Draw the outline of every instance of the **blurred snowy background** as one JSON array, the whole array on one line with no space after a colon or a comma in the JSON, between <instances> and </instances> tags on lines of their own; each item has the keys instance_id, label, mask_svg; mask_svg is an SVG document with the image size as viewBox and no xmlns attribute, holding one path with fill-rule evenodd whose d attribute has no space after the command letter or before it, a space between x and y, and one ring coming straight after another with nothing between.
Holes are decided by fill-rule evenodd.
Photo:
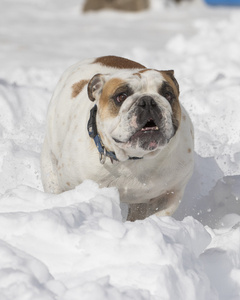
<instances>
[{"instance_id":1,"label":"blurred snowy background","mask_svg":"<svg viewBox=\"0 0 240 300\"><path fill-rule=\"evenodd\" d=\"M183 1L178 4L170 0L151 0L149 9L137 13L108 10L82 13L84 1L80 0L1 0L0 17L0 299L42 299L92 299L171 299L240 300L240 106L240 7L209 7L202 0ZM129 58L156 69L174 69L181 91L180 99L192 118L195 129L195 170L179 209L172 218L152 218L132 223L122 223L118 195L115 189L101 190L92 182L86 182L72 191L59 195L48 195L42 191L39 157L44 135L47 109L53 90L60 76L68 66L82 59L112 54Z\"/></svg>"}]
</instances>

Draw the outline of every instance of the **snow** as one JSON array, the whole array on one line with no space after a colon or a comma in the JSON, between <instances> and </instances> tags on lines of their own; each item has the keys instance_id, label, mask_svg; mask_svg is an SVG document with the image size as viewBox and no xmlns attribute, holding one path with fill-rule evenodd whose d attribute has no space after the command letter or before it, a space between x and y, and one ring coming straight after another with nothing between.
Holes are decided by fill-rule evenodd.
<instances>
[{"instance_id":1,"label":"snow","mask_svg":"<svg viewBox=\"0 0 240 300\"><path fill-rule=\"evenodd\" d=\"M141 13L119 13L108 11L83 15L80 11L82 0L56 1L2 0L0 15L0 221L0 300L22 299L61 300L105 300L110 299L175 300L240 300L240 124L239 120L240 70L240 11L235 8L220 7L216 8L207 7L199 0L184 3L179 6L166 5L166 1L153 0L151 10ZM181 88L181 100L191 116L195 129L195 169L179 208L173 217L160 218L152 216L142 221L123 222L124 209L120 204L117 188L101 189L93 181L86 181L73 190L57 195L45 194L42 189L40 170L40 151L44 136L47 107L54 88L60 76L67 67L79 60L109 54L113 54L133 59L150 67L162 69L174 69Z\"/></svg>"}]
</instances>

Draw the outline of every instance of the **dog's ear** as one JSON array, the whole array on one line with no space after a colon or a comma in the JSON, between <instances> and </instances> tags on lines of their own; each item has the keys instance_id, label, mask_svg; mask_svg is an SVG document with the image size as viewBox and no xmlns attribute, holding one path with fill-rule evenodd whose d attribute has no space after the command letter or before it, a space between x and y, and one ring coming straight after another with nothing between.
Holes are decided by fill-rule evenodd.
<instances>
[{"instance_id":1,"label":"dog's ear","mask_svg":"<svg viewBox=\"0 0 240 300\"><path fill-rule=\"evenodd\" d=\"M174 75L174 70L166 70L168 71L164 71L171 79L175 85L177 89L179 95L180 92L179 85Z\"/></svg>"},{"instance_id":2,"label":"dog's ear","mask_svg":"<svg viewBox=\"0 0 240 300\"><path fill-rule=\"evenodd\" d=\"M103 86L105 82L104 75L100 74L97 74L92 77L93 78L89 81L88 86L88 96L91 101L95 101L96 97L96 95L101 93Z\"/></svg>"}]
</instances>

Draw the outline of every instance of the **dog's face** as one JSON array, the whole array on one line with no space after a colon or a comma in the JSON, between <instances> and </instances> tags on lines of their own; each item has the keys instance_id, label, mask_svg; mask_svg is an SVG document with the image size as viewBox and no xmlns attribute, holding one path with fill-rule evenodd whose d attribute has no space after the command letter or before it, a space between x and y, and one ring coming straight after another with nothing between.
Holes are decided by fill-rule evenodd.
<instances>
[{"instance_id":1,"label":"dog's face","mask_svg":"<svg viewBox=\"0 0 240 300\"><path fill-rule=\"evenodd\" d=\"M140 157L151 154L152 155L157 153L169 143L177 131L180 123L181 115L181 110L178 98L179 94L178 84L174 76L173 71L160 71L149 69L145 69L135 73L127 71L121 71L112 75L96 74L90 81L88 85L88 93L90 100L95 101L98 107L97 122L98 130L106 147L110 150L115 152L119 160L124 160L131 156Z\"/></svg>"}]
</instances>

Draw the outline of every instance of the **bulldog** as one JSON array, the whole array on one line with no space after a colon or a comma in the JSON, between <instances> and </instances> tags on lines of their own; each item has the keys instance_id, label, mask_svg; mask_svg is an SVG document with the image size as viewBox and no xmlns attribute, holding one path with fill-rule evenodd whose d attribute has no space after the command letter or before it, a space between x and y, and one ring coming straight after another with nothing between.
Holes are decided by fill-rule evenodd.
<instances>
[{"instance_id":1,"label":"bulldog","mask_svg":"<svg viewBox=\"0 0 240 300\"><path fill-rule=\"evenodd\" d=\"M189 116L179 101L179 86L172 70L162 71L147 68L136 62L124 58L113 56L106 56L93 59L89 59L71 66L63 75L55 90L49 106L47 121L47 130L41 157L42 179L45 192L58 193L72 189L86 179L90 179L98 183L100 187L117 187L120 194L120 200L128 205L128 213L127 220L133 221L139 219L143 219L153 214L161 216L172 215L181 201L185 187L192 173L193 167L193 127Z\"/></svg>"}]
</instances>

